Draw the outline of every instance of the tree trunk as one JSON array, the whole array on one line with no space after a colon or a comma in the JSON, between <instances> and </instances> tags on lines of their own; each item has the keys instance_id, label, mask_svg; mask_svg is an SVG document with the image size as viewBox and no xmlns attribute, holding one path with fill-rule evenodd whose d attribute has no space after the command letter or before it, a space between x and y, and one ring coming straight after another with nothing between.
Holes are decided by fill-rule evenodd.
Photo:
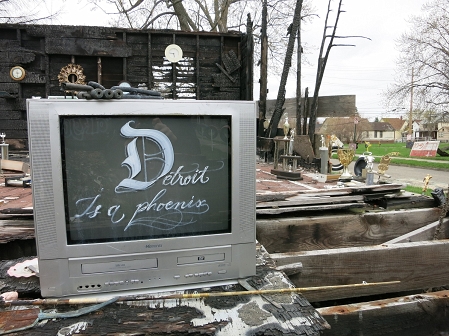
<instances>
[{"instance_id":1,"label":"tree trunk","mask_svg":"<svg viewBox=\"0 0 449 336\"><path fill-rule=\"evenodd\" d=\"M302 113L303 109L301 105L301 65L302 57L301 34L301 20L299 23L297 35L297 77L296 100L296 134L302 134L302 123L303 115Z\"/></svg>"},{"instance_id":2,"label":"tree trunk","mask_svg":"<svg viewBox=\"0 0 449 336\"><path fill-rule=\"evenodd\" d=\"M170 0L169 3L173 8L180 24L180 30L185 31L198 31L198 29L194 23L191 19L184 6L182 2L183 1L174 0Z\"/></svg>"},{"instance_id":3,"label":"tree trunk","mask_svg":"<svg viewBox=\"0 0 449 336\"><path fill-rule=\"evenodd\" d=\"M267 31L267 0L263 0L262 18L261 39L261 49L260 72L260 87L259 110L259 114L258 135L263 137L264 131L263 125L266 117L267 84L267 65L268 55L267 48L268 44Z\"/></svg>"},{"instance_id":4,"label":"tree trunk","mask_svg":"<svg viewBox=\"0 0 449 336\"><path fill-rule=\"evenodd\" d=\"M324 29L318 62L316 81L314 93L311 107L310 111L309 128L309 137L312 144L313 148L315 148L315 129L317 114L318 100L319 92L323 77L325 68L333 43L341 10L342 0L339 1L338 9L336 18L333 26L333 30L324 57L323 55L325 42L327 37L328 20L330 11L331 0L329 0L328 5L328 9L326 17Z\"/></svg>"},{"instance_id":5,"label":"tree trunk","mask_svg":"<svg viewBox=\"0 0 449 336\"><path fill-rule=\"evenodd\" d=\"M299 27L301 18L302 0L297 0L288 44L280 83L274 112L270 122L270 125L268 129L265 134L265 136L272 138L276 136L277 130L278 125L282 115L282 110L285 100L285 89L288 76L291 65L292 56L297 32Z\"/></svg>"}]
</instances>

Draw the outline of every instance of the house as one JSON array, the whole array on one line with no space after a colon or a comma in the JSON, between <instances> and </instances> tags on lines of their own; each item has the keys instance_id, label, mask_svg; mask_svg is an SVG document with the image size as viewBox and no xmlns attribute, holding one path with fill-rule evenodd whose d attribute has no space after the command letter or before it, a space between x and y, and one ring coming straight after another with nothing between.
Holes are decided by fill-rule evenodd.
<instances>
[{"instance_id":1,"label":"house","mask_svg":"<svg viewBox=\"0 0 449 336\"><path fill-rule=\"evenodd\" d=\"M408 129L408 121L404 120L401 116L400 118L385 118L381 119L381 122L386 122L390 124L393 127L394 131L394 141L396 142L400 142L405 141L402 139L405 139Z\"/></svg>"},{"instance_id":2,"label":"house","mask_svg":"<svg viewBox=\"0 0 449 336\"><path fill-rule=\"evenodd\" d=\"M354 131L355 133L355 142L362 142L368 134L367 131L370 123L368 119L362 118L357 118L355 123L354 117L332 117L330 118L326 118L321 126L320 130L315 132L316 134L327 135L335 134L343 143L349 143L354 141Z\"/></svg>"},{"instance_id":3,"label":"house","mask_svg":"<svg viewBox=\"0 0 449 336\"><path fill-rule=\"evenodd\" d=\"M353 117L343 117L339 118L327 118L324 122L319 133L323 135L334 134L344 143L349 143L355 141L360 143L365 141L378 142L391 142L395 141L395 130L391 124L387 122L369 122L369 120L364 118L358 118L358 122L356 124ZM354 138L354 131L356 136Z\"/></svg>"},{"instance_id":4,"label":"house","mask_svg":"<svg viewBox=\"0 0 449 336\"><path fill-rule=\"evenodd\" d=\"M412 126L413 130L413 134L412 138L416 141L418 141L433 140L437 138L438 124L434 122L426 123L422 120L414 120Z\"/></svg>"},{"instance_id":5,"label":"house","mask_svg":"<svg viewBox=\"0 0 449 336\"><path fill-rule=\"evenodd\" d=\"M394 128L390 123L386 122L372 122L368 124L369 128L365 129L367 134L363 140L365 141L378 142L394 142L396 138L395 139L396 132Z\"/></svg>"},{"instance_id":6,"label":"house","mask_svg":"<svg viewBox=\"0 0 449 336\"><path fill-rule=\"evenodd\" d=\"M449 123L440 122L438 125L437 135L436 139L442 142L449 142Z\"/></svg>"}]
</instances>

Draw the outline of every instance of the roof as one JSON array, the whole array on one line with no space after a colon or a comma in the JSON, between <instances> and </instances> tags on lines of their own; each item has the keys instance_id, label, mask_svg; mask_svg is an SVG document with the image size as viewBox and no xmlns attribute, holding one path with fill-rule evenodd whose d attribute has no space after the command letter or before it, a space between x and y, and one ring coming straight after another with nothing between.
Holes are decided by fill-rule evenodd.
<instances>
[{"instance_id":1,"label":"roof","mask_svg":"<svg viewBox=\"0 0 449 336\"><path fill-rule=\"evenodd\" d=\"M388 122L372 122L368 124L371 127L371 131L393 131L395 130L393 126Z\"/></svg>"},{"instance_id":2,"label":"roof","mask_svg":"<svg viewBox=\"0 0 449 336\"><path fill-rule=\"evenodd\" d=\"M398 131L402 129L407 122L407 121L400 118L383 118L382 121L390 123L394 130Z\"/></svg>"}]
</instances>

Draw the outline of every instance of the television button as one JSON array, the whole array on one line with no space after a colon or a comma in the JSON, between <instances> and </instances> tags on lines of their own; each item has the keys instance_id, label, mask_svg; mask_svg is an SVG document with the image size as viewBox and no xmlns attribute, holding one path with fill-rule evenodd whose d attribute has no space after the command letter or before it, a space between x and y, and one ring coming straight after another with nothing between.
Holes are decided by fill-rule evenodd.
<instances>
[{"instance_id":1,"label":"television button","mask_svg":"<svg viewBox=\"0 0 449 336\"><path fill-rule=\"evenodd\" d=\"M183 257L178 257L177 259L177 263L178 265L189 264L202 263L207 262L224 261L225 259L225 254L223 253L218 253L214 254L198 255Z\"/></svg>"},{"instance_id":2,"label":"television button","mask_svg":"<svg viewBox=\"0 0 449 336\"><path fill-rule=\"evenodd\" d=\"M212 272L207 272L207 275L210 276L212 275Z\"/></svg>"},{"instance_id":3,"label":"television button","mask_svg":"<svg viewBox=\"0 0 449 336\"><path fill-rule=\"evenodd\" d=\"M175 279L179 279L180 277L180 275L175 275L174 277Z\"/></svg>"},{"instance_id":4,"label":"television button","mask_svg":"<svg viewBox=\"0 0 449 336\"><path fill-rule=\"evenodd\" d=\"M227 272L227 270L220 270L219 269L218 274L226 274Z\"/></svg>"},{"instance_id":5,"label":"television button","mask_svg":"<svg viewBox=\"0 0 449 336\"><path fill-rule=\"evenodd\" d=\"M122 285L126 282L123 281L119 281L119 284Z\"/></svg>"},{"instance_id":6,"label":"television button","mask_svg":"<svg viewBox=\"0 0 449 336\"><path fill-rule=\"evenodd\" d=\"M199 276L199 273L195 273L194 276L197 277Z\"/></svg>"},{"instance_id":7,"label":"television button","mask_svg":"<svg viewBox=\"0 0 449 336\"><path fill-rule=\"evenodd\" d=\"M104 285L107 286L111 284L109 282L105 282Z\"/></svg>"}]
</instances>

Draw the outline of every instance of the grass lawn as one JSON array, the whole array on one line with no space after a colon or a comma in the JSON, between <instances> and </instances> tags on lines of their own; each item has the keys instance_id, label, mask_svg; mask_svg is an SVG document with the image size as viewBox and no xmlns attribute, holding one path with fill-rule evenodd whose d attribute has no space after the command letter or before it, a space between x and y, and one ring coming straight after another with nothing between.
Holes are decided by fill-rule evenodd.
<instances>
[{"instance_id":1,"label":"grass lawn","mask_svg":"<svg viewBox=\"0 0 449 336\"><path fill-rule=\"evenodd\" d=\"M375 156L382 156L394 152L398 152L400 153L399 157L404 158L410 158L411 148L406 148L406 143L390 143L392 144L386 143L388 144L373 144L369 147L369 151ZM429 157L428 159L436 160L449 161L449 157L443 157L437 154L435 157ZM362 154L366 149L364 143L359 144L357 151L356 149L356 154ZM443 150L443 151L447 151L449 144L447 143L440 143L439 148ZM420 158L419 156L415 158Z\"/></svg>"},{"instance_id":2,"label":"grass lawn","mask_svg":"<svg viewBox=\"0 0 449 336\"><path fill-rule=\"evenodd\" d=\"M411 166L419 168L426 168L444 170L449 171L449 156L447 157L441 156L437 154L435 157L410 157L411 148L406 148L406 143L385 143L381 144L372 144L369 149L373 156L378 156L374 161L379 164L380 157L393 152L398 152L400 156L391 156L391 164ZM353 159L356 160L358 155L362 154L366 151L365 144L361 143L356 151L356 157ZM440 143L439 148L449 153L449 143ZM415 159L428 159L442 162L430 162L414 160ZM332 158L338 158L335 153Z\"/></svg>"},{"instance_id":3,"label":"grass lawn","mask_svg":"<svg viewBox=\"0 0 449 336\"><path fill-rule=\"evenodd\" d=\"M411 192L418 194L422 194L422 187L411 186L409 185L405 187L405 190ZM425 195L431 197L432 197L431 192L434 190L429 188L429 190L428 188L424 194Z\"/></svg>"}]
</instances>

